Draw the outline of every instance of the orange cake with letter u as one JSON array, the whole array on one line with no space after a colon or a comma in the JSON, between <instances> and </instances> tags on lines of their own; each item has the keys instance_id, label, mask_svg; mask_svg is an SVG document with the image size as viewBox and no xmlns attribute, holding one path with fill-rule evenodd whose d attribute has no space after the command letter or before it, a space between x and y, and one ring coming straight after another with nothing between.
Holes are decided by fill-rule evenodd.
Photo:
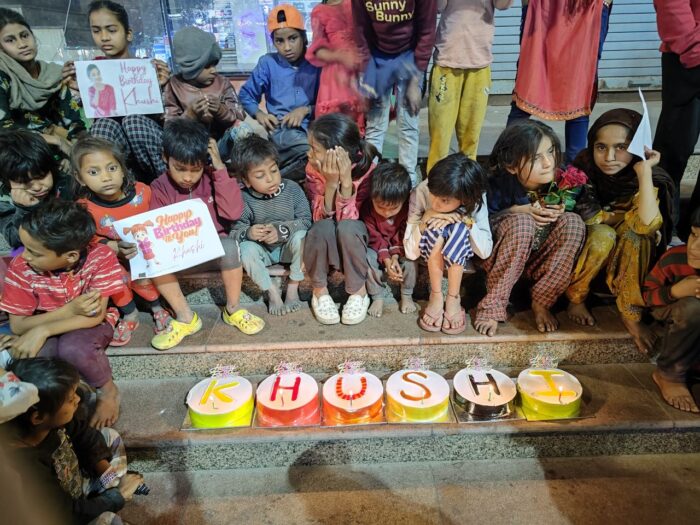
<instances>
[{"instance_id":1,"label":"orange cake with letter u","mask_svg":"<svg viewBox=\"0 0 700 525\"><path fill-rule=\"evenodd\" d=\"M275 368L276 373L270 376L260 383L257 389L256 398L257 419L260 426L276 427L285 426L303 426L316 425L320 423L319 394L318 384L314 378L302 372L300 366L295 363L282 363Z\"/></svg>"},{"instance_id":2,"label":"orange cake with letter u","mask_svg":"<svg viewBox=\"0 0 700 525\"><path fill-rule=\"evenodd\" d=\"M338 367L340 372L326 381L323 387L323 412L325 425L344 425L374 423L383 421L383 385L379 378L365 371L361 362L346 361Z\"/></svg>"}]
</instances>

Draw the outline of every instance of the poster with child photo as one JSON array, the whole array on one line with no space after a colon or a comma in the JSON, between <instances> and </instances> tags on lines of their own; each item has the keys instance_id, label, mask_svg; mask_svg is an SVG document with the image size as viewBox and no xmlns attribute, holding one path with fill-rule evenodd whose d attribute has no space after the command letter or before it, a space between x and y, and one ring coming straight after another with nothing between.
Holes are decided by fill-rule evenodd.
<instances>
[{"instance_id":1,"label":"poster with child photo","mask_svg":"<svg viewBox=\"0 0 700 525\"><path fill-rule=\"evenodd\" d=\"M177 272L223 256L224 250L206 204L199 199L191 199L114 222L113 227L122 240L137 245L137 253L130 261L130 268L132 279L150 278Z\"/></svg>"},{"instance_id":2,"label":"poster with child photo","mask_svg":"<svg viewBox=\"0 0 700 525\"><path fill-rule=\"evenodd\" d=\"M78 86L87 118L101 118L140 114L158 114L163 112L163 105L156 70L148 59L125 59L119 60L79 61L75 63Z\"/></svg>"}]
</instances>

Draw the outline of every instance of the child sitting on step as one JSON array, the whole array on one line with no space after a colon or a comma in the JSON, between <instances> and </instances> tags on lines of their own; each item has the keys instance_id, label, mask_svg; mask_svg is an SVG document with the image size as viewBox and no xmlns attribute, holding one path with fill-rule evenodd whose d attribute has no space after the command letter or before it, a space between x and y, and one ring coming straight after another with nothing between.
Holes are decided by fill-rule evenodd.
<instances>
[{"instance_id":1,"label":"child sitting on step","mask_svg":"<svg viewBox=\"0 0 700 525\"><path fill-rule=\"evenodd\" d=\"M496 334L499 322L507 321L507 308L511 292L517 281L523 276L532 281L531 303L537 329L541 332L551 332L558 329L558 321L550 310L558 298L566 289L571 279L572 271L586 234L585 225L577 214L565 212L564 205L540 205L539 192L547 192L561 159L561 149L559 139L550 127L540 122L527 120L518 122L506 128L499 137L489 159L489 181L488 204L495 244L492 255L482 265L487 274L486 287L488 291L477 307L475 327L481 334L491 336Z\"/></svg>"},{"instance_id":2,"label":"child sitting on step","mask_svg":"<svg viewBox=\"0 0 700 525\"><path fill-rule=\"evenodd\" d=\"M411 189L411 179L407 170L400 164L393 162L380 162L373 173L370 188L370 198L365 200L360 211L360 216L369 233L368 261L370 265L370 275L380 284L384 274L389 280L401 283L401 295L399 310L403 313L413 313L418 309L412 297L417 277L417 267L416 262L405 257L403 239L406 227ZM373 298L368 314L379 318L383 312L384 301L381 295Z\"/></svg>"},{"instance_id":3,"label":"child sitting on step","mask_svg":"<svg viewBox=\"0 0 700 525\"><path fill-rule=\"evenodd\" d=\"M21 129L0 131L0 193L4 196L0 202L0 233L12 249L22 246L18 235L19 225L28 214L41 203L53 198L60 197L70 201L73 195L70 177L61 171L49 144L37 133Z\"/></svg>"},{"instance_id":4,"label":"child sitting on step","mask_svg":"<svg viewBox=\"0 0 700 525\"><path fill-rule=\"evenodd\" d=\"M460 290L465 265L475 256L486 260L491 254L493 243L489 224L486 197L488 186L486 173L479 164L461 153L455 153L437 162L429 174L429 178L418 185L411 199L404 245L409 256L420 257L427 262L431 288L430 297L423 314L419 319L419 326L424 330L432 332L442 331L447 334L460 334L466 329L466 312L461 305ZM443 298L442 281L446 268L448 281L447 298Z\"/></svg>"},{"instance_id":5,"label":"child sitting on step","mask_svg":"<svg viewBox=\"0 0 700 525\"><path fill-rule=\"evenodd\" d=\"M643 290L644 299L651 308L653 317L664 325L664 335L657 343L656 347L659 352L656 363L657 367L652 376L663 398L670 406L683 411L698 413L700 410L688 389L687 382L689 373L700 370L700 208L696 208L691 216L691 230L687 244L674 247L668 250L662 257L646 278Z\"/></svg>"},{"instance_id":6,"label":"child sitting on step","mask_svg":"<svg viewBox=\"0 0 700 525\"><path fill-rule=\"evenodd\" d=\"M5 425L7 432L7 446L18 465L17 470L26 494L25 501L44 501L51 514L51 522L62 523L121 523L116 513L137 493L147 493L141 474L128 472L124 444L118 433L110 428L103 428L101 432L89 426L84 417L79 392L79 373L73 366L60 359L19 359L9 364L9 368L21 381L33 384L38 390L38 402Z\"/></svg>"},{"instance_id":7,"label":"child sitting on step","mask_svg":"<svg viewBox=\"0 0 700 525\"><path fill-rule=\"evenodd\" d=\"M279 152L281 173L284 178L303 181L308 148L307 130L314 111L320 70L306 61L305 56L308 43L303 15L293 6L288 4L280 4L269 12L267 28L277 52L263 55L240 90L240 98L246 112L265 128ZM264 95L266 112L258 108Z\"/></svg>"},{"instance_id":8,"label":"child sitting on step","mask_svg":"<svg viewBox=\"0 0 700 525\"><path fill-rule=\"evenodd\" d=\"M183 116L200 122L207 126L211 135L217 140L220 154L223 160L227 161L231 154L231 150L236 140L253 132L250 126L242 122L245 118L245 113L236 93L228 79L217 73L216 67L223 54L214 35L195 27L186 27L177 31L173 38L172 46L173 60L179 70L178 74L170 78L164 89L163 98L166 122L176 117Z\"/></svg>"},{"instance_id":9,"label":"child sitting on step","mask_svg":"<svg viewBox=\"0 0 700 525\"><path fill-rule=\"evenodd\" d=\"M96 410L90 423L97 427L110 426L117 420L119 411L119 395L105 351L112 338L119 315L116 309L107 307L109 297L124 292L125 287L117 257L109 247L93 242L96 224L88 211L77 203L52 200L33 211L21 223L19 233L24 249L21 255L14 258L7 271L0 309L9 313L11 331L19 337L8 345L14 359L40 356L61 358L75 366L88 384L98 390Z\"/></svg>"},{"instance_id":10,"label":"child sitting on step","mask_svg":"<svg viewBox=\"0 0 700 525\"><path fill-rule=\"evenodd\" d=\"M149 211L151 196L151 188L140 182L135 182L126 167L123 155L117 144L98 137L86 136L76 143L71 153L71 161L75 178L83 198L79 202L84 204L94 219L96 228L95 240L110 247L120 260L123 279L128 284L123 293L113 295L111 299L120 311L120 319L114 332L110 346L123 346L128 344L138 326L138 313L134 299L134 292L149 303L155 324L155 333L162 333L167 327L171 315L161 307L158 290L147 278L131 281L127 262L137 254L136 244L121 240L112 224L116 221Z\"/></svg>"},{"instance_id":11,"label":"child sitting on step","mask_svg":"<svg viewBox=\"0 0 700 525\"><path fill-rule=\"evenodd\" d=\"M197 273L205 271L221 271L226 297L226 304L222 312L224 322L237 328L246 335L256 334L264 328L265 322L239 305L243 272L241 266L238 241L227 236L234 222L240 218L243 208L243 202L238 182L230 176L219 155L216 143L201 123L181 117L168 122L163 135L163 154L168 170L152 183L151 210L190 199L200 198L207 206L213 222L220 236L224 251L224 256L189 269L185 273ZM150 344L159 350L167 350L179 344L184 338L201 330L202 323L198 315L190 308L178 282L179 273L160 276L152 279L158 290L174 311L176 318L170 321L167 331L154 336Z\"/></svg>"},{"instance_id":12,"label":"child sitting on step","mask_svg":"<svg viewBox=\"0 0 700 525\"><path fill-rule=\"evenodd\" d=\"M243 139L235 146L232 158L232 166L247 188L243 191L244 209L240 218L235 224L230 236L240 242L241 262L246 272L261 289L268 294L269 312L274 315L283 315L298 310L301 306L298 293L299 283L305 278L302 269L302 251L304 238L312 223L309 203L301 187L293 180L282 180L278 164L278 154L274 144L254 134ZM271 279L267 267L278 263L290 263L290 272L285 301L282 300L282 292Z\"/></svg>"},{"instance_id":13,"label":"child sitting on step","mask_svg":"<svg viewBox=\"0 0 700 525\"><path fill-rule=\"evenodd\" d=\"M358 324L365 319L370 303L370 296L377 296L382 290L373 279L369 279L369 266L367 258L369 235L365 224L359 220L359 211L363 203L368 198L372 173L376 166L375 158L379 156L376 149L361 138L358 126L350 117L337 113L324 115L312 122L309 131L309 151L305 189L310 200L314 223L307 235L304 252L304 264L313 287L311 305L315 317L321 324ZM345 289L349 296L340 316L327 287L328 276L331 266L342 271L345 278Z\"/></svg>"}]
</instances>

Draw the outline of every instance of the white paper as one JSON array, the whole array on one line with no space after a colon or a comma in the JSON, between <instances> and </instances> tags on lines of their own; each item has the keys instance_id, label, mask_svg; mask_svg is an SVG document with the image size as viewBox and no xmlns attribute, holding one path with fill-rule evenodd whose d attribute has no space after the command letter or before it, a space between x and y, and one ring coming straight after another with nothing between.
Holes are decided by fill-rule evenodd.
<instances>
[{"instance_id":1,"label":"white paper","mask_svg":"<svg viewBox=\"0 0 700 525\"><path fill-rule=\"evenodd\" d=\"M652 148L652 135L647 105L641 90L639 88L639 94L643 108L642 119L631 142L627 149L628 152L644 159L646 158L644 148L645 146L650 149Z\"/></svg>"},{"instance_id":2,"label":"white paper","mask_svg":"<svg viewBox=\"0 0 700 525\"><path fill-rule=\"evenodd\" d=\"M80 61L75 62L77 81L85 113L88 118L100 118L139 114L159 114L164 112L160 88L155 67L149 59L116 59L114 60Z\"/></svg>"},{"instance_id":3,"label":"white paper","mask_svg":"<svg viewBox=\"0 0 700 525\"><path fill-rule=\"evenodd\" d=\"M114 222L113 226L119 236L125 241L137 244L138 254L129 261L132 279L149 278L174 273L223 256L224 252L221 242L206 205L201 199L191 199Z\"/></svg>"}]
</instances>

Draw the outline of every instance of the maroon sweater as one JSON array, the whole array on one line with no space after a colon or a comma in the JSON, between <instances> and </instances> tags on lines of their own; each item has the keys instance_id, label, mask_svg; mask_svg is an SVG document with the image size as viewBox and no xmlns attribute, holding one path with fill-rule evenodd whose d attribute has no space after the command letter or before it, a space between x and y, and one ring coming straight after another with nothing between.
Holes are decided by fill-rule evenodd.
<instances>
[{"instance_id":1,"label":"maroon sweater","mask_svg":"<svg viewBox=\"0 0 700 525\"><path fill-rule=\"evenodd\" d=\"M384 260L394 255L404 256L403 238L406 228L409 203L408 198L397 215L390 221L377 214L369 197L363 204L360 213L360 218L366 225L369 235L369 239L368 243L369 247L376 251L378 255L378 262L381 268Z\"/></svg>"},{"instance_id":2,"label":"maroon sweater","mask_svg":"<svg viewBox=\"0 0 700 525\"><path fill-rule=\"evenodd\" d=\"M671 288L676 284L685 278L694 275L700 277L700 271L690 266L687 259L687 245L681 245L669 249L661 258L646 278L643 287L643 297L648 306L663 306L671 304L676 301L671 294Z\"/></svg>"},{"instance_id":3,"label":"maroon sweater","mask_svg":"<svg viewBox=\"0 0 700 525\"><path fill-rule=\"evenodd\" d=\"M421 72L426 70L433 50L436 34L437 0L352 0L352 5L360 56L367 59L372 48L388 54L398 54L408 50L414 50L416 65Z\"/></svg>"}]
</instances>

